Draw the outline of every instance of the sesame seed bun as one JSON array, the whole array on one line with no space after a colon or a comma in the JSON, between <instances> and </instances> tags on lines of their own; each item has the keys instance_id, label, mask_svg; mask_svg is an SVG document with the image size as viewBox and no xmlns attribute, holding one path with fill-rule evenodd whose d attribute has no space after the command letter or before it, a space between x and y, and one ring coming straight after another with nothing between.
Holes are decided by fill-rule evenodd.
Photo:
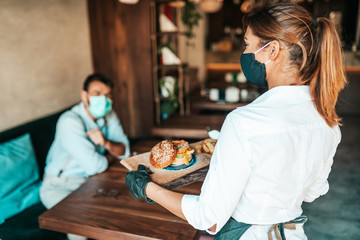
<instances>
[{"instance_id":1,"label":"sesame seed bun","mask_svg":"<svg viewBox=\"0 0 360 240\"><path fill-rule=\"evenodd\" d=\"M163 168L169 166L175 159L178 151L174 143L173 142L168 140L165 140L158 143L151 149L150 158L150 163L156 168Z\"/></svg>"},{"instance_id":2,"label":"sesame seed bun","mask_svg":"<svg viewBox=\"0 0 360 240\"><path fill-rule=\"evenodd\" d=\"M164 168L171 165L181 165L186 164L187 166L192 158L192 154L194 151L190 146L188 142L184 140L177 140L173 141L165 140L155 145L151 150L150 155L150 163L156 168Z\"/></svg>"}]
</instances>

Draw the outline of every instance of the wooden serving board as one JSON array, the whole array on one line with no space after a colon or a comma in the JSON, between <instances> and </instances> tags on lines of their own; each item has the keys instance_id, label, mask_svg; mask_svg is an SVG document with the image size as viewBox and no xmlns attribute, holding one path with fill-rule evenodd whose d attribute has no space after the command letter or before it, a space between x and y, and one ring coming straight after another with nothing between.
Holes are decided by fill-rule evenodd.
<instances>
[{"instance_id":1,"label":"wooden serving board","mask_svg":"<svg viewBox=\"0 0 360 240\"><path fill-rule=\"evenodd\" d=\"M150 164L150 152L145 153L141 154L125 159L121 159L120 163L129 170L137 171L138 165L142 164L152 172L151 177L152 181L168 189L172 189L189 184L202 179L206 176L211 158L211 154L201 153L194 153L196 159L196 163L192 166L188 168L180 170L175 171L155 168ZM194 143L189 145L194 148L196 143Z\"/></svg>"}]
</instances>

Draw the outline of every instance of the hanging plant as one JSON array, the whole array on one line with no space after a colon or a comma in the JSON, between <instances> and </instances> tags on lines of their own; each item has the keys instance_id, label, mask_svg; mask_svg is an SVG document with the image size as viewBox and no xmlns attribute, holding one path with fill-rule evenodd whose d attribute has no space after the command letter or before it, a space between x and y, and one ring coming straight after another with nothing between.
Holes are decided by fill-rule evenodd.
<instances>
[{"instance_id":1,"label":"hanging plant","mask_svg":"<svg viewBox=\"0 0 360 240\"><path fill-rule=\"evenodd\" d=\"M199 23L199 21L202 17L199 12L198 12L194 3L195 2L191 2L188 0L186 0L186 3L183 12L182 17L182 21L187 28L186 36L189 38L195 37L194 36L193 31L193 27L198 25Z\"/></svg>"}]
</instances>

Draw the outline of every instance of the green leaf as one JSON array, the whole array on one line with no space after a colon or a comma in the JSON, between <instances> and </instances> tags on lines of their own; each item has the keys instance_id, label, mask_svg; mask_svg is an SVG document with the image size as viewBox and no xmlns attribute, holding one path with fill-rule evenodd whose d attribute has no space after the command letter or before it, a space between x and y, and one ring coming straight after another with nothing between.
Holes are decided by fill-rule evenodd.
<instances>
[{"instance_id":1,"label":"green leaf","mask_svg":"<svg viewBox=\"0 0 360 240\"><path fill-rule=\"evenodd\" d=\"M195 4L186 0L186 2L185 6L183 10L182 20L185 26L186 24L187 28L187 32L186 35L189 39L190 38L194 37L193 31L193 27L198 25L201 18L201 16L197 11Z\"/></svg>"}]
</instances>

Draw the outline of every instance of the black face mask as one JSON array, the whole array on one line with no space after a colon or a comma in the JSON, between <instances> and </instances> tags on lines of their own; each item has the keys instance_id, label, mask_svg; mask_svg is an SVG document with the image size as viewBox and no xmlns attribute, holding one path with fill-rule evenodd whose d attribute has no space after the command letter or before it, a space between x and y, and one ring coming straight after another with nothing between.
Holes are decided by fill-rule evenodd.
<instances>
[{"instance_id":1,"label":"black face mask","mask_svg":"<svg viewBox=\"0 0 360 240\"><path fill-rule=\"evenodd\" d=\"M269 42L259 49L253 53L243 53L240 58L241 67L244 74L248 81L257 86L263 87L267 87L267 83L265 79L266 77L266 71L265 64L266 64L270 61L272 61L270 59L264 63L261 63L255 59L255 54L263 49L268 46L271 42Z\"/></svg>"}]
</instances>

